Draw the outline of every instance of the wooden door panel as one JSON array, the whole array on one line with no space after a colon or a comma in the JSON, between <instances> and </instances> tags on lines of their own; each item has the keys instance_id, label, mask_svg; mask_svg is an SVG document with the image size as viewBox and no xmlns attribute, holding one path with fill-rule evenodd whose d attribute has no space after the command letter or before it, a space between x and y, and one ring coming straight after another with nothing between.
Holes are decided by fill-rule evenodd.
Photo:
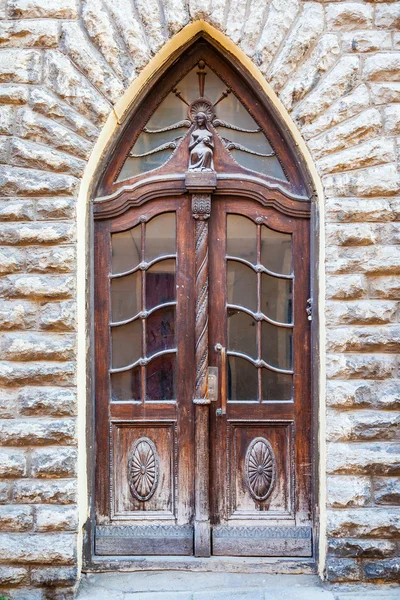
<instances>
[{"instance_id":1,"label":"wooden door panel","mask_svg":"<svg viewBox=\"0 0 400 600\"><path fill-rule=\"evenodd\" d=\"M230 487L230 504L229 519L240 520L256 520L260 522L271 520L278 518L293 519L292 481L293 471L292 455L293 451L293 424L289 422L284 423L274 422L253 422L249 421L228 421L228 456ZM260 497L265 500L260 502Z\"/></svg>"}]
</instances>

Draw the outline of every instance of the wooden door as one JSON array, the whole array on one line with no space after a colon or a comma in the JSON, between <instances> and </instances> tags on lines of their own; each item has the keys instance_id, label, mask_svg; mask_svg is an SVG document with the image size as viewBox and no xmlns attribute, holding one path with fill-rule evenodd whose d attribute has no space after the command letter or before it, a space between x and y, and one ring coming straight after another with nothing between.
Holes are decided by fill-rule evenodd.
<instances>
[{"instance_id":1,"label":"wooden door","mask_svg":"<svg viewBox=\"0 0 400 600\"><path fill-rule=\"evenodd\" d=\"M212 550L215 555L281 556L311 556L311 423L309 377L309 324L306 311L309 288L308 221L285 216L272 209L266 209L244 196L214 201L210 223L210 363L218 365L221 372L218 405L211 410L211 446L212 474L211 483L213 532Z\"/></svg>"},{"instance_id":2,"label":"wooden door","mask_svg":"<svg viewBox=\"0 0 400 600\"><path fill-rule=\"evenodd\" d=\"M187 197L150 202L144 214L142 210L131 210L118 219L103 221L97 229L95 256L96 355L97 361L96 388L97 466L96 475L96 518L95 553L102 555L169 554L184 555L193 553L194 469L193 403L194 367L193 360L194 332L192 272L193 249L188 233L192 219Z\"/></svg>"},{"instance_id":3,"label":"wooden door","mask_svg":"<svg viewBox=\"0 0 400 600\"><path fill-rule=\"evenodd\" d=\"M195 40L180 58L174 57L121 128L121 135L104 160L105 167L93 199L94 233L95 440L93 455L94 470L93 551L96 557L163 555L312 556L312 419L310 386L309 251L310 186L295 147L274 114L257 82L232 62L232 57L203 37Z\"/></svg>"}]
</instances>

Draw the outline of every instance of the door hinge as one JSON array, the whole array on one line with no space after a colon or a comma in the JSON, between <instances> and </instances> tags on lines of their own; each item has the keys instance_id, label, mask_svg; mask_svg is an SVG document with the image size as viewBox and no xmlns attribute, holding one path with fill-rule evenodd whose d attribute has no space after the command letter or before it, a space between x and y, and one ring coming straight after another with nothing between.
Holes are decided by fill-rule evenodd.
<instances>
[{"instance_id":1,"label":"door hinge","mask_svg":"<svg viewBox=\"0 0 400 600\"><path fill-rule=\"evenodd\" d=\"M308 320L311 321L312 321L313 315L313 303L312 298L308 298L306 306L306 311Z\"/></svg>"}]
</instances>

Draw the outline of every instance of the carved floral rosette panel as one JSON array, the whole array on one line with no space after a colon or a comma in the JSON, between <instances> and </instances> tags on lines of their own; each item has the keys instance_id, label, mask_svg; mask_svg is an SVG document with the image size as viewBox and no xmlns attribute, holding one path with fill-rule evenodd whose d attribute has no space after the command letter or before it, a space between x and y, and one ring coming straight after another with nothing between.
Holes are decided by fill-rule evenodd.
<instances>
[{"instance_id":1,"label":"carved floral rosette panel","mask_svg":"<svg viewBox=\"0 0 400 600\"><path fill-rule=\"evenodd\" d=\"M276 460L271 445L265 438L257 437L249 444L245 459L245 481L252 497L257 501L265 501L271 492L274 486L276 473Z\"/></svg>"},{"instance_id":2,"label":"carved floral rosette panel","mask_svg":"<svg viewBox=\"0 0 400 600\"><path fill-rule=\"evenodd\" d=\"M153 495L158 485L159 469L159 457L154 443L148 437L141 437L133 445L128 457L128 479L131 492L138 500L144 502L150 499Z\"/></svg>"}]
</instances>

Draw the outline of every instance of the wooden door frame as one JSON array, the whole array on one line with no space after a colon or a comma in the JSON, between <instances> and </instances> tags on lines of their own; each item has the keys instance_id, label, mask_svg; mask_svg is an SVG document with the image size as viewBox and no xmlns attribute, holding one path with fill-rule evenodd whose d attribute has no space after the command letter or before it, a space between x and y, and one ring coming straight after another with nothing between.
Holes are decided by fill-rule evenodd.
<instances>
[{"instance_id":1,"label":"wooden door frame","mask_svg":"<svg viewBox=\"0 0 400 600\"><path fill-rule=\"evenodd\" d=\"M318 438L319 422L319 387L320 369L318 297L319 243L317 195L308 169L302 156L293 148L304 182L308 189L311 202L310 237L311 242L310 257L310 269L311 293L314 309L311 330L311 375L313 423L313 497L314 557L310 559L239 559L243 564L243 570L249 572L276 572L278 567L279 572L293 572L293 567L303 572L315 572L319 553L319 522L318 518L319 482ZM93 422L94 405L93 378L94 350L91 342L88 356L87 385L91 399L87 404L87 422L86 435L88 447L87 453L88 490L90 513L84 528L83 561L83 570L95 571L123 569L127 570L186 568L193 570L218 570L223 563L228 569L230 564L235 565L235 560L231 558L215 557L209 559L189 558L164 558L132 559L118 558L110 560L106 558L95 557L93 551L94 495L93 491L94 477L95 442ZM294 146L288 129L269 102L260 86L240 64L237 68L240 77L253 88L274 115L280 132L287 141ZM93 342L93 305L94 257L90 251L90 266L88 276L88 321L90 325L90 341ZM200 34L196 37L203 37L233 66L232 58L228 52L207 36ZM88 238L90 250L93 248L94 215L93 203L89 209L89 218L90 228ZM106 155L99 163L97 173L104 173L108 158ZM168 184L176 193L180 187L183 192L183 182L174 181ZM143 90L141 96L142 100L154 84L154 77ZM164 74L176 59L176 55L171 57L162 70ZM110 151L115 148L120 138L119 134L115 139ZM97 194L92 187L91 194L92 198ZM272 194L276 198L282 194ZM284 198L285 204L290 199ZM192 45L192 40L186 47Z\"/></svg>"}]
</instances>

